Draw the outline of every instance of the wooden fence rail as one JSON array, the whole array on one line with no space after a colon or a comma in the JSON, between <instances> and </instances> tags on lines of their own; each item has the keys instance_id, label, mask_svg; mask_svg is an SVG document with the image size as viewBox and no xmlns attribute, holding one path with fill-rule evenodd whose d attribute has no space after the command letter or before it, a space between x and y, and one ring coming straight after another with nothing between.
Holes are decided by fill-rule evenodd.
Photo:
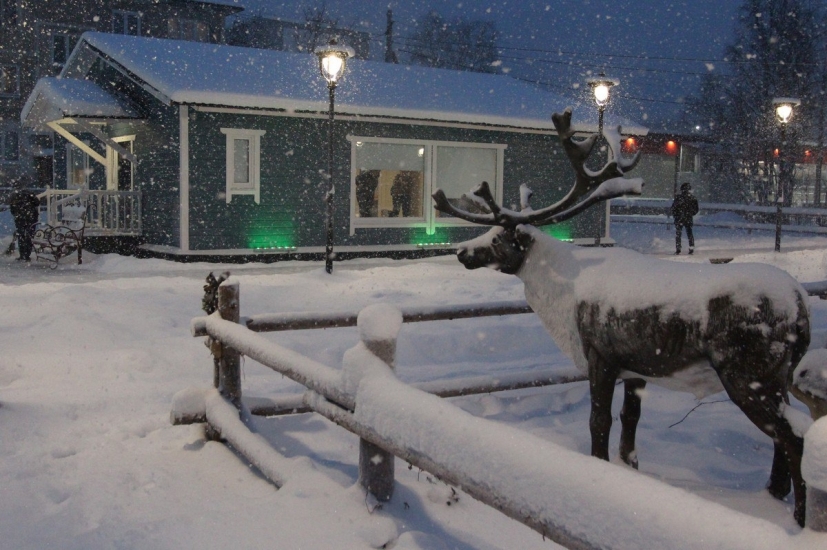
<instances>
[{"instance_id":1,"label":"wooden fence rail","mask_svg":"<svg viewBox=\"0 0 827 550\"><path fill-rule=\"evenodd\" d=\"M193 391L187 393L185 407L173 404L173 418L205 419L216 437L224 437L279 487L284 480L276 454L261 437L238 428L244 424L236 419L245 414L237 361L241 353L309 388L302 398L303 405L360 436L359 483L379 500L389 500L394 492L393 465L395 455L465 490L470 495L568 548L654 548L799 549L823 547L827 537L819 534L792 535L770 522L741 514L638 473L565 449L532 435L468 414L450 403L399 381L393 373L397 335L404 318L420 319L382 304L367 307L355 317L361 341L344 355L342 370L332 369L265 339L240 323L239 283L232 277L218 288L218 312L193 322L193 334L208 334L219 363L218 394L202 393L202 403L193 406ZM445 314L430 307L428 316L457 318L457 310ZM269 317L257 326L282 327L284 321ZM476 311L514 311L500 305L492 309L476 307ZM516 384L529 382L529 378L511 381Z\"/></svg>"}]
</instances>

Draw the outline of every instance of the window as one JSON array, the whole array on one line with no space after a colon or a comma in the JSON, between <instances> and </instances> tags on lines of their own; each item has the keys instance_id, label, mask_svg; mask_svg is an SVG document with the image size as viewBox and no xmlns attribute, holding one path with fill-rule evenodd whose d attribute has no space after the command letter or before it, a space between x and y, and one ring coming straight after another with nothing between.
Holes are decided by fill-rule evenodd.
<instances>
[{"instance_id":1,"label":"window","mask_svg":"<svg viewBox=\"0 0 827 550\"><path fill-rule=\"evenodd\" d=\"M266 131L225 128L221 128L221 132L226 135L226 202L230 203L234 195L253 195L256 203L260 203L260 138Z\"/></svg>"},{"instance_id":2,"label":"window","mask_svg":"<svg viewBox=\"0 0 827 550\"><path fill-rule=\"evenodd\" d=\"M66 62L71 51L70 35L65 34L51 34L51 56L53 65L62 67Z\"/></svg>"},{"instance_id":3,"label":"window","mask_svg":"<svg viewBox=\"0 0 827 550\"><path fill-rule=\"evenodd\" d=\"M210 38L209 25L204 22L190 19L176 18L170 18L168 21L168 38L202 42L209 42Z\"/></svg>"},{"instance_id":4,"label":"window","mask_svg":"<svg viewBox=\"0 0 827 550\"><path fill-rule=\"evenodd\" d=\"M0 96L11 97L17 97L19 94L19 71L17 65L0 65Z\"/></svg>"},{"instance_id":5,"label":"window","mask_svg":"<svg viewBox=\"0 0 827 550\"><path fill-rule=\"evenodd\" d=\"M140 13L118 10L114 10L112 17L112 33L136 36L141 36L141 26L142 18Z\"/></svg>"},{"instance_id":6,"label":"window","mask_svg":"<svg viewBox=\"0 0 827 550\"><path fill-rule=\"evenodd\" d=\"M89 186L88 185L89 176L91 172L88 154L79 148L71 144L66 144L67 174L67 188L71 189Z\"/></svg>"},{"instance_id":7,"label":"window","mask_svg":"<svg viewBox=\"0 0 827 550\"><path fill-rule=\"evenodd\" d=\"M0 6L2 9L2 24L13 26L17 24L17 0L0 0Z\"/></svg>"},{"instance_id":8,"label":"window","mask_svg":"<svg viewBox=\"0 0 827 550\"><path fill-rule=\"evenodd\" d=\"M2 162L15 162L19 160L19 135L17 130L7 130L2 133L0 146L2 149Z\"/></svg>"},{"instance_id":9,"label":"window","mask_svg":"<svg viewBox=\"0 0 827 550\"><path fill-rule=\"evenodd\" d=\"M352 204L351 233L358 227L426 227L431 234L437 225L461 225L469 223L436 211L429 196L440 187L451 202L460 203L462 196L483 181L488 181L495 195L501 200L502 188L502 170L505 145L366 138L351 136L353 169L351 199ZM473 208L473 204L463 204L464 209Z\"/></svg>"}]
</instances>

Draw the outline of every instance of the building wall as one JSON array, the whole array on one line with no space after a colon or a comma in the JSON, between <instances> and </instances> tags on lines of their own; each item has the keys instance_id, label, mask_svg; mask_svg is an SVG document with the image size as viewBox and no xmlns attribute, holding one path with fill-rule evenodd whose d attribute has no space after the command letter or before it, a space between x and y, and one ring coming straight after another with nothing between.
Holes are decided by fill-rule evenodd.
<instances>
[{"instance_id":1,"label":"building wall","mask_svg":"<svg viewBox=\"0 0 827 550\"><path fill-rule=\"evenodd\" d=\"M190 246L192 250L247 249L262 246L321 246L325 243L323 197L328 185L320 174L327 166L327 127L325 118L242 115L199 111L190 118ZM336 175L335 214L335 242L337 246L411 244L427 242L456 242L482 233L479 226L438 230L435 236L426 235L423 228L356 229L355 235L349 235L351 145L347 135L427 140L506 144L503 171L505 206L514 207L519 203L519 185L525 183L534 190L534 208L545 206L562 197L574 183L574 175L555 135L351 121L336 121L334 134ZM261 203L256 205L252 196L234 196L230 204L225 201L226 177L226 137L219 128L266 130L261 139ZM595 207L567 225L548 230L562 237L602 236L604 207Z\"/></svg>"}]
</instances>

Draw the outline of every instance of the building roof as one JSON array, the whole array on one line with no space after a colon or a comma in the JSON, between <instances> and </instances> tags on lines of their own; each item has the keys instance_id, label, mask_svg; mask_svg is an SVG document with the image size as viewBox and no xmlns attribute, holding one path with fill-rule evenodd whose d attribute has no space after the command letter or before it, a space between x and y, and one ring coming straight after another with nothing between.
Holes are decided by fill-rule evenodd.
<instances>
[{"instance_id":1,"label":"building roof","mask_svg":"<svg viewBox=\"0 0 827 550\"><path fill-rule=\"evenodd\" d=\"M137 118L138 114L130 107L122 103L91 81L48 77L39 80L21 112L21 120L25 126L35 126L67 118L97 118L110 119Z\"/></svg>"},{"instance_id":2,"label":"building roof","mask_svg":"<svg viewBox=\"0 0 827 550\"><path fill-rule=\"evenodd\" d=\"M319 73L317 58L311 54L287 52L183 41L99 33L85 33L75 52L91 47L115 62L173 103L206 106L318 112L328 112L328 88ZM573 106L575 125L582 131L595 131L597 115L595 107L586 106L506 76L403 65L353 59L348 61L346 73L336 90L336 112L343 114L552 130L551 114ZM623 124L625 133L646 134L645 127L615 118L607 112L607 124ZM84 74L73 74L71 59L63 75L81 78Z\"/></svg>"}]
</instances>

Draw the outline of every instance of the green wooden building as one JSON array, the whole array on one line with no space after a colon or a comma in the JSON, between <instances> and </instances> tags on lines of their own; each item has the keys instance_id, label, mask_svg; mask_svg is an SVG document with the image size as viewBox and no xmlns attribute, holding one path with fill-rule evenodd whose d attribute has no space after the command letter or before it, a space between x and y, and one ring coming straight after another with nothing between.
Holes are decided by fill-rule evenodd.
<instances>
[{"instance_id":1,"label":"green wooden building","mask_svg":"<svg viewBox=\"0 0 827 550\"><path fill-rule=\"evenodd\" d=\"M223 256L247 259L320 258L325 246L324 196L327 191L328 92L313 55L138 37L89 33L84 34L59 77L40 80L22 112L23 124L33 128L49 128L65 139L65 147L55 146L55 187L64 195L80 188L98 200L89 216L92 233L138 237L146 251L187 259ZM454 244L481 233L481 228L434 211L430 196L438 187L456 201L482 180L490 182L499 201L511 207L518 203L520 183L533 189L535 209L558 199L571 187L574 175L553 128L549 115L573 106L576 126L584 132L596 131L596 108L578 105L515 79L504 76L351 60L336 93L336 114L333 132L335 197L334 248L338 258L360 255L421 255L452 250ZM549 228L553 235L588 244L611 242L607 233L606 208L597 207L567 224ZM643 135L645 129L625 123L624 133ZM123 227L106 227L107 215Z\"/></svg>"}]
</instances>

